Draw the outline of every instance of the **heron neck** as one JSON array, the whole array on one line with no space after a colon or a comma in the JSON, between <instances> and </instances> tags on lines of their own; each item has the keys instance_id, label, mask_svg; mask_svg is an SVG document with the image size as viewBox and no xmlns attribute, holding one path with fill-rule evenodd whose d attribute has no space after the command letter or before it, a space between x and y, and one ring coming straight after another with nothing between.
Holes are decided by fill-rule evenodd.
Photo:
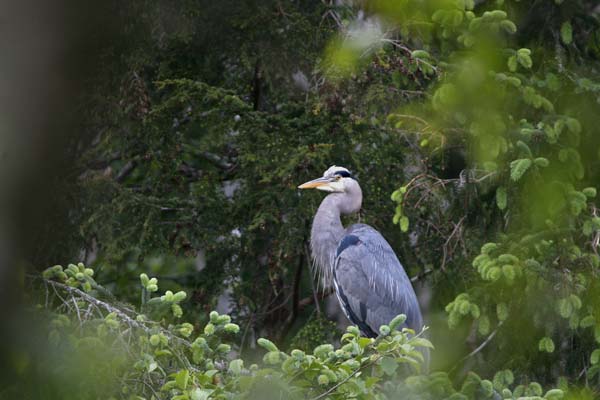
<instances>
[{"instance_id":1,"label":"heron neck","mask_svg":"<svg viewBox=\"0 0 600 400\"><path fill-rule=\"evenodd\" d=\"M330 287L333 283L333 264L335 257L335 253L339 242L343 236L345 231L340 218L340 206L344 195L339 193L328 194L322 202L314 218L311 233L311 244L312 256L317 268L316 272L319 276L321 283L325 288Z\"/></svg>"}]
</instances>

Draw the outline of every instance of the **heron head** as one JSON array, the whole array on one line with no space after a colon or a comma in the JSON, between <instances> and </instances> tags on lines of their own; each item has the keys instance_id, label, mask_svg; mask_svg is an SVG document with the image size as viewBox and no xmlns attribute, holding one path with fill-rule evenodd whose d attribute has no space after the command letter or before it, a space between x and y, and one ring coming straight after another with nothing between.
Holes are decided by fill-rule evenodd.
<instances>
[{"instance_id":1,"label":"heron head","mask_svg":"<svg viewBox=\"0 0 600 400\"><path fill-rule=\"evenodd\" d=\"M334 165L324 172L322 177L306 182L297 187L300 189L316 189L331 193L345 193L352 186L356 185L356 182L349 170L343 167L337 166Z\"/></svg>"}]
</instances>

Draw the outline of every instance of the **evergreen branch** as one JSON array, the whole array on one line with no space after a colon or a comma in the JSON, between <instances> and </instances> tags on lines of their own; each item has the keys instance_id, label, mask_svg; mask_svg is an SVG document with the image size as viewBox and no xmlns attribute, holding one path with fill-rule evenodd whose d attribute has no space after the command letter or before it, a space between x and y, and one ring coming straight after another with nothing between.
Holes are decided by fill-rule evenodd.
<instances>
[{"instance_id":1,"label":"evergreen branch","mask_svg":"<svg viewBox=\"0 0 600 400\"><path fill-rule=\"evenodd\" d=\"M366 368L373 365L382 358L389 353L378 353L374 359L358 368L355 370L347 377L316 397L315 397L310 400L318 400L323 398L330 394L342 385L347 382L361 371ZM385 335L379 334L372 342L365 347L365 350L371 349L375 349L378 344L385 338L390 336L390 334ZM428 329L425 326L419 333L414 336L414 338L420 337Z\"/></svg>"},{"instance_id":2,"label":"evergreen branch","mask_svg":"<svg viewBox=\"0 0 600 400\"><path fill-rule=\"evenodd\" d=\"M68 305L68 301L61 296L55 291L58 289L65 291L71 296L74 301L75 296L76 296L100 309L104 309L110 313L114 313L124 322L128 324L130 328L137 328L149 335L156 333L157 328L161 333L170 338L178 341L187 347L191 347L191 343L185 339L174 335L169 331L159 326L148 327L144 322L135 319L129 316L126 312L83 291L77 288L55 281L32 275L26 275L32 279L38 279L43 281L45 285L50 285L63 304ZM82 317L79 313L78 318Z\"/></svg>"}]
</instances>

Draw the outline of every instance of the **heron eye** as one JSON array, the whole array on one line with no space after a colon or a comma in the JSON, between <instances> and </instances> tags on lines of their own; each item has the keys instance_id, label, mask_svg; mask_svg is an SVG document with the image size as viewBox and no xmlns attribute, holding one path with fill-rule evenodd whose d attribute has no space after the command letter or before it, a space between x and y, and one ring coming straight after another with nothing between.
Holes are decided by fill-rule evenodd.
<instances>
[{"instance_id":1,"label":"heron eye","mask_svg":"<svg viewBox=\"0 0 600 400\"><path fill-rule=\"evenodd\" d=\"M338 175L336 175L336 180L339 181L342 177Z\"/></svg>"}]
</instances>

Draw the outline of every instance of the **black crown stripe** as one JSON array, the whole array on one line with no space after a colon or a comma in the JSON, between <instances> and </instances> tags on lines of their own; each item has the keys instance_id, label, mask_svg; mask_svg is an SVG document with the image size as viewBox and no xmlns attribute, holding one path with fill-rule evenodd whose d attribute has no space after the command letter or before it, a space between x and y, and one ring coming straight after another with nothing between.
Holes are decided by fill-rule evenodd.
<instances>
[{"instance_id":1,"label":"black crown stripe","mask_svg":"<svg viewBox=\"0 0 600 400\"><path fill-rule=\"evenodd\" d=\"M339 170L334 173L334 175L338 175L344 177L352 178L352 175L347 171L343 170Z\"/></svg>"}]
</instances>

